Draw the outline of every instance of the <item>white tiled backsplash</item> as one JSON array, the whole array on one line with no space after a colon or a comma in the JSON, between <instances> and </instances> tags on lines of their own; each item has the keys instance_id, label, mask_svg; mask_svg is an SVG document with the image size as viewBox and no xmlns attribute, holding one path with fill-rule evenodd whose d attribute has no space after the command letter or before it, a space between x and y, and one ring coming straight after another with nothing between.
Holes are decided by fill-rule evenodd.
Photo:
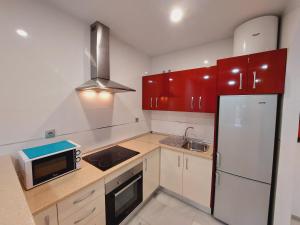
<instances>
[{"instance_id":1,"label":"white tiled backsplash","mask_svg":"<svg viewBox=\"0 0 300 225\"><path fill-rule=\"evenodd\" d=\"M180 135L180 136L184 135L185 129L188 127L194 127L194 129L188 131L188 136L206 141L206 142L213 143L214 137L214 124L215 114L205 113L178 112L162 111L151 111L151 129L153 132L168 133L166 134Z\"/></svg>"}]
</instances>

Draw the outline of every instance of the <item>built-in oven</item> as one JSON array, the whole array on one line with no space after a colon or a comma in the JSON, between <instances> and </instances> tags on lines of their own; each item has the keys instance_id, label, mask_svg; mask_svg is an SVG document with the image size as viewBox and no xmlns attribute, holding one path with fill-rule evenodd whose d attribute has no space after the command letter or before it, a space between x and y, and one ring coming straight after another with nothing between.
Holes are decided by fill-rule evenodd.
<instances>
[{"instance_id":1,"label":"built-in oven","mask_svg":"<svg viewBox=\"0 0 300 225\"><path fill-rule=\"evenodd\" d=\"M114 179L105 185L106 197L106 225L117 225L121 223L143 200L143 167L142 163L138 164L138 165Z\"/></svg>"}]
</instances>

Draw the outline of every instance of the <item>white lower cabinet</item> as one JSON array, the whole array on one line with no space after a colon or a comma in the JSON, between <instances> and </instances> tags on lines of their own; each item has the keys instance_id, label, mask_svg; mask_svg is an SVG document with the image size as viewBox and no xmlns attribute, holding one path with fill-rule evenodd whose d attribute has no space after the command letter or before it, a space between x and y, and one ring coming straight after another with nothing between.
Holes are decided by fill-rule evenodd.
<instances>
[{"instance_id":1,"label":"white lower cabinet","mask_svg":"<svg viewBox=\"0 0 300 225\"><path fill-rule=\"evenodd\" d=\"M178 152L171 150L163 148L161 150L161 167L160 184L161 186L178 194L182 194L182 184L183 162L183 153Z\"/></svg>"},{"instance_id":2,"label":"white lower cabinet","mask_svg":"<svg viewBox=\"0 0 300 225\"><path fill-rule=\"evenodd\" d=\"M147 200L150 195L159 187L160 180L160 149L158 149L148 154L143 157L143 200Z\"/></svg>"},{"instance_id":3,"label":"white lower cabinet","mask_svg":"<svg viewBox=\"0 0 300 225\"><path fill-rule=\"evenodd\" d=\"M211 189L212 175L212 160L199 157L188 154L175 151L163 148L161 150L161 175L160 182L161 186L186 198L198 204L207 208L210 208Z\"/></svg>"},{"instance_id":4,"label":"white lower cabinet","mask_svg":"<svg viewBox=\"0 0 300 225\"><path fill-rule=\"evenodd\" d=\"M45 210L34 216L34 219L37 225L102 225L106 225L105 200L104 182L105 181L101 180L77 192Z\"/></svg>"},{"instance_id":5,"label":"white lower cabinet","mask_svg":"<svg viewBox=\"0 0 300 225\"><path fill-rule=\"evenodd\" d=\"M93 184L88 186L72 195L57 203L58 213L58 217L59 221L61 221L77 212L88 204L95 199L101 196L103 197L105 193L104 184L104 180L100 180ZM103 205L104 203L104 198L103 200Z\"/></svg>"},{"instance_id":6,"label":"white lower cabinet","mask_svg":"<svg viewBox=\"0 0 300 225\"><path fill-rule=\"evenodd\" d=\"M212 160L202 158L186 154L184 154L184 158L183 181L183 190L182 195L187 198L205 207L210 208L211 192L212 170Z\"/></svg>"},{"instance_id":7,"label":"white lower cabinet","mask_svg":"<svg viewBox=\"0 0 300 225\"><path fill-rule=\"evenodd\" d=\"M54 205L50 207L41 212L34 216L34 218L36 225L58 225L57 212L57 210L56 205Z\"/></svg>"},{"instance_id":8,"label":"white lower cabinet","mask_svg":"<svg viewBox=\"0 0 300 225\"><path fill-rule=\"evenodd\" d=\"M104 205L105 200L104 196L100 196L90 202L82 208L70 216L63 220L58 224L62 225L105 225L105 203Z\"/></svg>"}]
</instances>

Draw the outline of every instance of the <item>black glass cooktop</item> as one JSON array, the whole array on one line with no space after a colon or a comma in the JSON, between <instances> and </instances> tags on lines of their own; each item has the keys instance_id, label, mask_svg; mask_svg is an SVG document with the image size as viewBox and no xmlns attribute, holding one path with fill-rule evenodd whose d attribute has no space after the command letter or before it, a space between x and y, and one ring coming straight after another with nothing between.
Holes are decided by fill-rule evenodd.
<instances>
[{"instance_id":1,"label":"black glass cooktop","mask_svg":"<svg viewBox=\"0 0 300 225\"><path fill-rule=\"evenodd\" d=\"M140 153L120 146L115 146L110 148L109 148L83 157L84 160L100 169L104 171L111 168L132 157L139 154Z\"/></svg>"}]
</instances>

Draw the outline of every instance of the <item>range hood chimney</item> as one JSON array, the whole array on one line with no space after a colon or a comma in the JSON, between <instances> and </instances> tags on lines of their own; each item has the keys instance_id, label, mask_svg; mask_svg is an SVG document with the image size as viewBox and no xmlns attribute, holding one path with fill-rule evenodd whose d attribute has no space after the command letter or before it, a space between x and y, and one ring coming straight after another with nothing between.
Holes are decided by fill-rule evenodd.
<instances>
[{"instance_id":1,"label":"range hood chimney","mask_svg":"<svg viewBox=\"0 0 300 225\"><path fill-rule=\"evenodd\" d=\"M97 21L91 25L90 48L91 46L91 79L75 89L78 91L88 90L103 91L107 91L113 93L135 91L135 90L115 82L110 80L110 73L109 50L109 35L110 31L108 27Z\"/></svg>"}]
</instances>

